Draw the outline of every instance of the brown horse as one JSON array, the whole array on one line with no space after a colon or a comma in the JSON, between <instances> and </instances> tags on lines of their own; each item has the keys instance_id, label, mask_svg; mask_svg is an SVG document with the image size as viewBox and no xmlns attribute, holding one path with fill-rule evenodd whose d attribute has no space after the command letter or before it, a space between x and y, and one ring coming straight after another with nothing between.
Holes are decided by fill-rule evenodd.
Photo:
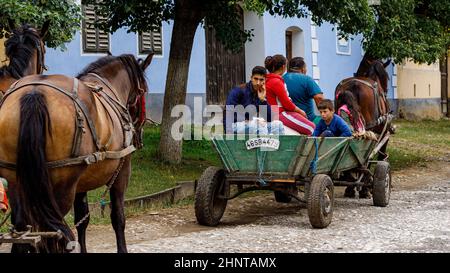
<instances>
[{"instance_id":1,"label":"brown horse","mask_svg":"<svg viewBox=\"0 0 450 273\"><path fill-rule=\"evenodd\" d=\"M39 31L27 25L23 25L17 28L10 22L10 29L11 35L5 43L5 53L9 62L8 64L0 68L0 98L6 90L10 87L12 83L21 78L28 75L42 74L46 68L45 65L45 48L43 40L48 30L49 24L50 21L46 21L40 31Z\"/></svg>"},{"instance_id":2,"label":"brown horse","mask_svg":"<svg viewBox=\"0 0 450 273\"><path fill-rule=\"evenodd\" d=\"M342 105L339 105L338 95L347 90L351 91L357 100L362 115L365 122L365 128L380 135L380 139L386 134L387 130L391 130L388 116L390 111L389 104L387 100L387 96L389 76L385 69L390 64L390 60L384 64L380 61L370 57L366 54L361 62L355 77L345 79L339 83L335 91L335 110L339 109ZM386 160L388 157L386 153L388 140L380 150L378 160ZM370 197L369 188L363 187L359 193L359 198L366 198ZM344 196L351 197L355 196L354 186L347 186Z\"/></svg>"},{"instance_id":3,"label":"brown horse","mask_svg":"<svg viewBox=\"0 0 450 273\"><path fill-rule=\"evenodd\" d=\"M361 112L366 124L366 130L370 130L381 135L387 120L387 115L390 111L389 102L388 104L387 96L389 76L385 69L390 63L389 61L383 64L381 61L370 58L366 55L363 59L357 72L355 77L345 79L339 83L335 91L335 99L345 90L351 91L357 99ZM341 105L337 105L337 100L335 100L335 108L338 109Z\"/></svg>"},{"instance_id":4,"label":"brown horse","mask_svg":"<svg viewBox=\"0 0 450 273\"><path fill-rule=\"evenodd\" d=\"M9 182L10 203L12 212L12 223L17 231L25 230L27 225L31 226L33 231L61 231L64 237L60 240L51 238L43 240L38 250L45 252L63 252L68 242L74 240L74 235L64 220L64 216L68 213L75 201L75 215L82 251L86 251L85 244L85 232L89 219L86 192L105 185L110 189L112 224L116 234L118 252L126 252L124 204L124 194L130 177L131 167L131 154L135 149L134 143L138 147L142 145L139 141L145 119L144 100L147 88L144 72L152 60L152 53L140 64L133 55L106 56L89 65L75 78L59 75L28 76L15 83L5 95L0 108L0 131L9 133L0 137L0 176L5 177ZM34 251L24 246L14 245L13 252Z\"/></svg>"}]
</instances>

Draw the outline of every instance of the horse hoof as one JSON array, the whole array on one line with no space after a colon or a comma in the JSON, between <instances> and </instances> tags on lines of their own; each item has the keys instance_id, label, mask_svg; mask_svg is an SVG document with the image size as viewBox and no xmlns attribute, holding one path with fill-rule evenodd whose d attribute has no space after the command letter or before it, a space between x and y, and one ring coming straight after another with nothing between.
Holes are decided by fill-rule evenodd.
<instances>
[{"instance_id":1,"label":"horse hoof","mask_svg":"<svg viewBox=\"0 0 450 273\"><path fill-rule=\"evenodd\" d=\"M354 198L356 197L356 193L354 189L346 189L344 195L344 197L349 198Z\"/></svg>"},{"instance_id":2,"label":"horse hoof","mask_svg":"<svg viewBox=\"0 0 450 273\"><path fill-rule=\"evenodd\" d=\"M396 132L397 126L393 125L395 126L391 126L389 127L389 131L391 134L395 134Z\"/></svg>"},{"instance_id":3,"label":"horse hoof","mask_svg":"<svg viewBox=\"0 0 450 273\"><path fill-rule=\"evenodd\" d=\"M367 192L359 192L359 199L368 199L372 198L371 194Z\"/></svg>"}]
</instances>

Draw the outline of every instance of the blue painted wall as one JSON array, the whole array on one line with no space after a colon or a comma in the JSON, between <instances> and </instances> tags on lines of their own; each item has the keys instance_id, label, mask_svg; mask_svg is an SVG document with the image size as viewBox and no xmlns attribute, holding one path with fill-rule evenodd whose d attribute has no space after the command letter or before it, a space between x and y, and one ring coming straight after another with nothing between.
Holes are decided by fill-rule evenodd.
<instances>
[{"instance_id":1,"label":"blue painted wall","mask_svg":"<svg viewBox=\"0 0 450 273\"><path fill-rule=\"evenodd\" d=\"M347 55L339 54L337 50L337 38L336 29L333 30L333 25L325 23L318 27L317 28L317 35L319 43L318 65L320 69L321 78L320 79L320 85L326 98L334 99L334 91L339 82L346 78L351 77L357 70L362 57L361 46L361 41L360 37L352 37L355 39L350 41L351 55Z\"/></svg>"},{"instance_id":2,"label":"blue painted wall","mask_svg":"<svg viewBox=\"0 0 450 273\"><path fill-rule=\"evenodd\" d=\"M317 27L317 37L319 41L318 66L320 70L320 85L327 98L333 98L334 90L338 83L344 78L351 77L356 70L362 58L361 45L361 37L355 37L351 42L351 55L342 55L337 53L337 45L336 30L332 30L332 25L324 23L321 27ZM311 32L311 23L309 18L286 18L276 17L264 14L264 49L265 55L260 57L259 63L263 65L265 56L277 54L286 54L285 43L285 32L287 28L295 26L303 30L305 59L308 66L308 74L312 77L312 55ZM49 70L46 74L62 74L74 76L91 62L104 55L98 54L82 54L80 35L79 31L75 36L73 41L67 44L67 51L62 52L59 50L47 49L46 60ZM205 31L200 25L196 33L192 52L188 82L188 93L205 93L206 81ZM173 24L163 23L163 56L155 56L151 65L147 70L147 76L150 93L159 94L164 93ZM127 33L126 29L121 29L115 33L111 35L110 50L114 55L129 53L137 55L138 50L137 35L133 33ZM393 97L392 81L390 81L389 98ZM392 76L392 65L388 70ZM138 56L143 58L146 56Z\"/></svg>"},{"instance_id":3,"label":"blue painted wall","mask_svg":"<svg viewBox=\"0 0 450 273\"><path fill-rule=\"evenodd\" d=\"M63 52L61 50L47 49L46 58L46 63L50 69L45 74L62 74L70 76L74 76L90 63L105 55L103 54L88 54L82 53L81 37L80 32L77 32L72 41L66 45L67 50ZM191 58L190 69L187 89L188 93L205 93L206 82L205 36L203 27L199 27L196 33ZM162 56L155 56L150 67L147 70L147 77L150 93L164 93L168 63L172 30L173 24L164 23L162 28L163 42L163 52ZM126 29L121 29L110 36L110 50L113 55L118 55L126 53L130 53L136 55L138 54L138 37L134 32L127 33ZM144 59L145 56L138 56Z\"/></svg>"}]
</instances>

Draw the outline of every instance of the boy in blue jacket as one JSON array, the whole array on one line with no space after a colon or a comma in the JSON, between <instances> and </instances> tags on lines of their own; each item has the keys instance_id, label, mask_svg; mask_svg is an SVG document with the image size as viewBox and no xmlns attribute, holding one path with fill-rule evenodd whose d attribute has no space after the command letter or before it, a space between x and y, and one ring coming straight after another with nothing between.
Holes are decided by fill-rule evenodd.
<instances>
[{"instance_id":1,"label":"boy in blue jacket","mask_svg":"<svg viewBox=\"0 0 450 273\"><path fill-rule=\"evenodd\" d=\"M348 137L352 136L351 130L345 121L339 116L334 113L334 107L332 101L328 99L326 99L319 102L318 109L322 118L319 122L314 131L313 136L318 137Z\"/></svg>"}]
</instances>

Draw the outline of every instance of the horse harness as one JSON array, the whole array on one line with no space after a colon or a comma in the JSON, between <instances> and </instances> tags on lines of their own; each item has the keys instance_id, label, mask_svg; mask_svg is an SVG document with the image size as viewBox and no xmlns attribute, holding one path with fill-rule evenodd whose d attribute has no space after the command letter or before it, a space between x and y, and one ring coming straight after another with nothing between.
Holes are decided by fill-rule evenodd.
<instances>
[{"instance_id":1,"label":"horse harness","mask_svg":"<svg viewBox=\"0 0 450 273\"><path fill-rule=\"evenodd\" d=\"M358 82L365 85L369 87L373 90L375 107L374 106L375 112L375 116L379 118L373 121L366 124L366 129L371 129L384 122L385 116L380 114L383 112L381 106L380 99L382 99L385 103L387 112L389 112L389 104L387 100L386 95L384 91L380 91L378 83L375 80L373 84L367 81L361 79L355 78L349 78L351 79L347 79L340 82L337 88L338 89L342 86L348 83L353 82ZM338 97L340 93L336 93L336 98Z\"/></svg>"},{"instance_id":2,"label":"horse harness","mask_svg":"<svg viewBox=\"0 0 450 273\"><path fill-rule=\"evenodd\" d=\"M57 168L78 165L90 165L108 159L122 159L136 150L132 142L134 129L128 109L119 101L115 92L110 83L96 74L90 73L88 74L97 77L113 93L116 98L112 97L104 91L102 87L93 83L88 82L84 84L93 91L94 98L99 100L114 125L110 112L106 106L107 105L111 108L121 122L124 141L123 149L119 151L111 151L107 150L112 140L112 135L105 145L101 145L98 138L96 128L89 111L84 102L79 98L78 94L79 80L74 77L73 90L69 92L51 83L43 81L39 82L31 82L19 85L17 80L7 92L0 103L0 108L8 96L23 87L40 85L47 86L67 96L73 101L76 115L75 124L75 131L71 153L71 158L48 162L47 163L48 168ZM85 130L84 120L91 133L95 147L95 152L87 155L79 155L83 136ZM0 160L0 167L15 170L17 164Z\"/></svg>"}]
</instances>

